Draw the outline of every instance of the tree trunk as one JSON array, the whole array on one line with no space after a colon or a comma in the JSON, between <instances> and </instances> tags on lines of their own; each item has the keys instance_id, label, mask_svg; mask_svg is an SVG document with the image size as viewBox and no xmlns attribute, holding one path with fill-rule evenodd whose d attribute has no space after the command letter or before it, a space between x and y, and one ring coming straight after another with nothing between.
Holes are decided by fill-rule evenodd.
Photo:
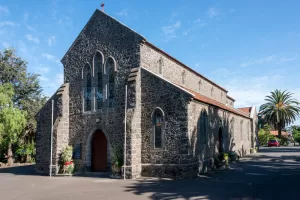
<instances>
[{"instance_id":1,"label":"tree trunk","mask_svg":"<svg viewBox=\"0 0 300 200\"><path fill-rule=\"evenodd\" d=\"M8 166L11 166L13 163L13 158L12 145L10 141L8 145L8 150L7 155L8 157L7 162Z\"/></svg>"},{"instance_id":2,"label":"tree trunk","mask_svg":"<svg viewBox=\"0 0 300 200\"><path fill-rule=\"evenodd\" d=\"M282 130L281 123L280 121L278 124L278 138L281 139Z\"/></svg>"}]
</instances>

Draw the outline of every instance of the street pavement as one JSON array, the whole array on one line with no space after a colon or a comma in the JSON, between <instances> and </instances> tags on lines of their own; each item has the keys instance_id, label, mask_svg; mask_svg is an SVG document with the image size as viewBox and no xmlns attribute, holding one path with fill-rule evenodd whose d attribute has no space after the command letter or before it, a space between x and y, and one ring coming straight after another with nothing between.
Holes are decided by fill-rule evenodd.
<instances>
[{"instance_id":1,"label":"street pavement","mask_svg":"<svg viewBox=\"0 0 300 200\"><path fill-rule=\"evenodd\" d=\"M21 166L9 168L0 168L0 199L9 200L17 199L26 200L70 200L115 199L128 199L132 200L139 199L212 199L268 199L273 200L278 199L289 200L300 200L300 147L273 147L271 148L261 148L259 153L245 157L238 162L231 165L231 169L223 171L214 171L206 174L195 179L187 180L176 180L149 178L145 178L138 180L124 180L94 177L52 177L42 176L34 173L33 166Z\"/></svg>"}]
</instances>

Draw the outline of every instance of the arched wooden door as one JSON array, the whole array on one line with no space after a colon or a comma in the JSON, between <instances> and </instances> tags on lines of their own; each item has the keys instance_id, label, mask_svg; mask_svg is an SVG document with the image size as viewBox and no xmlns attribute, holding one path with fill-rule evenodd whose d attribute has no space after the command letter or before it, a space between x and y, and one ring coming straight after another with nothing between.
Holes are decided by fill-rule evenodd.
<instances>
[{"instance_id":1,"label":"arched wooden door","mask_svg":"<svg viewBox=\"0 0 300 200\"><path fill-rule=\"evenodd\" d=\"M94 133L92 141L92 160L91 165L92 163L91 171L94 172L106 172L107 170L107 141L106 137L102 131L98 130Z\"/></svg>"},{"instance_id":2,"label":"arched wooden door","mask_svg":"<svg viewBox=\"0 0 300 200\"><path fill-rule=\"evenodd\" d=\"M218 146L219 144L218 148L219 152L223 152L223 141L222 128L219 128L218 139Z\"/></svg>"}]
</instances>

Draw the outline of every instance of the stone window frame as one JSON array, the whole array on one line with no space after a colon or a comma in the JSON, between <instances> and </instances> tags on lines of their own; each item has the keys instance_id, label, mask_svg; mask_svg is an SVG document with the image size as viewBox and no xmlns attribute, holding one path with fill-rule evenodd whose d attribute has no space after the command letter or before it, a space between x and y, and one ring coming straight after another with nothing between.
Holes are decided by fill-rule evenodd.
<instances>
[{"instance_id":1,"label":"stone window frame","mask_svg":"<svg viewBox=\"0 0 300 200\"><path fill-rule=\"evenodd\" d=\"M165 114L163 110L159 107L156 107L153 111L151 115L151 119L152 133L153 134L152 139L152 143L153 149L160 150L164 150L165 146L165 128L166 124L165 119ZM158 111L160 113L162 117L161 132L161 147L156 147L155 144L155 115Z\"/></svg>"},{"instance_id":2,"label":"stone window frame","mask_svg":"<svg viewBox=\"0 0 300 200\"><path fill-rule=\"evenodd\" d=\"M230 121L230 125L229 136L229 142L231 142L231 139L235 138L234 137L234 133L235 119L233 116Z\"/></svg>"},{"instance_id":3,"label":"stone window frame","mask_svg":"<svg viewBox=\"0 0 300 200\"><path fill-rule=\"evenodd\" d=\"M105 79L105 99L107 102L107 107L110 108L115 107L113 106L109 106L109 76L107 68L108 67L107 64L110 58L111 59L112 59L114 64L113 65L114 81L114 100L115 98L115 92L116 94L115 89L116 89L115 87L116 83L115 85L116 79L116 73L118 72L117 67L117 63L114 57L112 56L108 56L106 60L105 59L104 68L104 73L103 73L106 78Z\"/></svg>"},{"instance_id":4,"label":"stone window frame","mask_svg":"<svg viewBox=\"0 0 300 200\"><path fill-rule=\"evenodd\" d=\"M93 99L92 82L93 73L92 68L90 64L91 63L86 62L84 66L82 68L82 112L85 113L91 113L94 108L93 107L93 102L92 104ZM88 67L90 68L91 80L91 109L89 110L85 110L85 97L86 83L87 85L86 79L85 68Z\"/></svg>"},{"instance_id":5,"label":"stone window frame","mask_svg":"<svg viewBox=\"0 0 300 200\"><path fill-rule=\"evenodd\" d=\"M103 76L104 78L105 59L104 55L100 50L96 50L96 51L93 57L93 77L95 81L94 82L95 85L94 90L94 95L95 93L93 100L94 98L94 111L100 111L102 110L97 108L98 106L96 102L97 98L96 96L98 87L98 76L99 75L95 76L95 71L99 72L98 71L98 70L99 69L95 70L95 57L97 54L98 52L101 55L102 61L102 91L103 100L102 100L104 104L104 98L105 100L104 95L105 97L104 93L103 84L104 81ZM103 108L103 105L102 106Z\"/></svg>"},{"instance_id":6,"label":"stone window frame","mask_svg":"<svg viewBox=\"0 0 300 200\"><path fill-rule=\"evenodd\" d=\"M163 75L163 71L164 63L162 58L161 57L158 61L158 73L161 75Z\"/></svg>"},{"instance_id":7,"label":"stone window frame","mask_svg":"<svg viewBox=\"0 0 300 200\"><path fill-rule=\"evenodd\" d=\"M240 123L240 129L241 137L241 141L243 141L243 120L241 120Z\"/></svg>"}]
</instances>

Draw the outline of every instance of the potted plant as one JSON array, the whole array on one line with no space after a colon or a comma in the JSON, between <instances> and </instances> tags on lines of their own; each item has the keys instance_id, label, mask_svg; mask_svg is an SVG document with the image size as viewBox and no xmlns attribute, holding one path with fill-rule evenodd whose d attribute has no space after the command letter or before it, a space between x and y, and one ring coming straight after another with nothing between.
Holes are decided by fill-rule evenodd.
<instances>
[{"instance_id":1,"label":"potted plant","mask_svg":"<svg viewBox=\"0 0 300 200\"><path fill-rule=\"evenodd\" d=\"M62 165L63 163L62 169L62 173L71 174L73 173L74 169L74 164L72 159L73 151L73 147L68 145L68 146L65 147L62 151L61 155Z\"/></svg>"},{"instance_id":2,"label":"potted plant","mask_svg":"<svg viewBox=\"0 0 300 200\"><path fill-rule=\"evenodd\" d=\"M112 154L112 172L116 173L120 173L121 172L121 168L123 164L123 152L121 147L118 146L114 148Z\"/></svg>"}]
</instances>

